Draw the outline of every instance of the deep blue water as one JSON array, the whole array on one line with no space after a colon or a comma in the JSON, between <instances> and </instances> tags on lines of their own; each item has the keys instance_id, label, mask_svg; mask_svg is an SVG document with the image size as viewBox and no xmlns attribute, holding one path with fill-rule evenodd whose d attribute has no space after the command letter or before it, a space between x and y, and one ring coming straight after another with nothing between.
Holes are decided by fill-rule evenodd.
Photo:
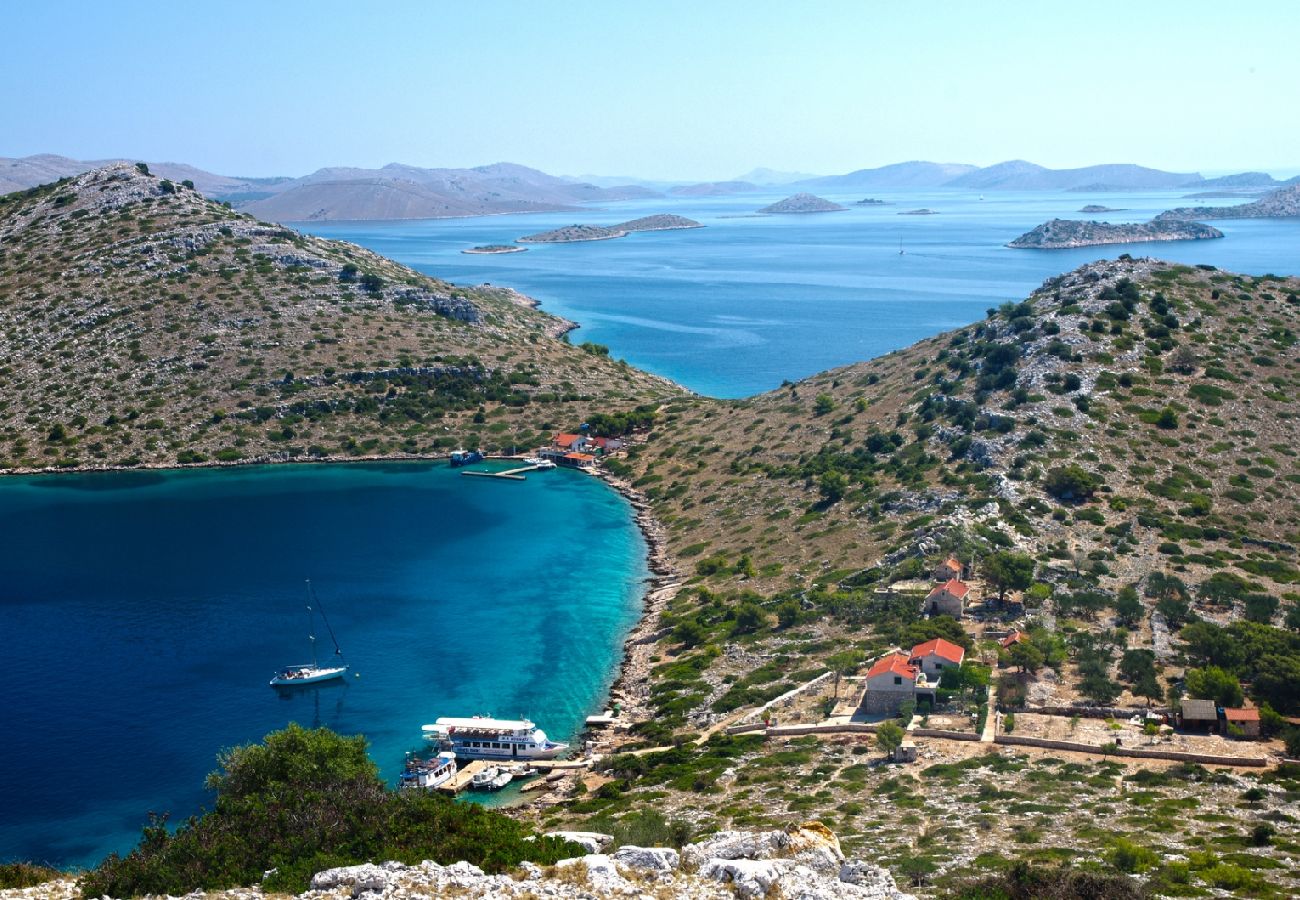
<instances>
[{"instance_id":1,"label":"deep blue water","mask_svg":"<svg viewBox=\"0 0 1300 900\"><path fill-rule=\"evenodd\" d=\"M988 193L935 192L870 192L890 205L805 216L742 217L783 194L751 194L720 198L628 201L576 212L379 223L298 223L298 227L324 236L350 240L426 272L461 283L490 282L514 287L542 301L544 308L581 324L571 339L607 344L615 355L708 395L742 397L833 367L871 358L982 318L987 307L1024 297L1045 279L1089 261L1131 253L1255 274L1300 274L1300 220L1246 220L1214 222L1227 236L1222 240L1136 244L1049 251L1010 250L1004 244L1049 218L1095 218L1112 222L1143 221L1168 208L1185 205L1229 205L1242 200L1184 200L1179 193ZM485 243L509 243L520 236L575 222L610 224L661 211L688 216L709 226L703 229L636 234L622 239L574 244L529 245L528 252L490 256L461 254L461 249ZM1088 203L1124 210L1090 217L1077 211ZM900 211L924 207L940 212L932 216L899 216ZM863 195L825 194L847 205Z\"/></svg>"},{"instance_id":2,"label":"deep blue water","mask_svg":"<svg viewBox=\"0 0 1300 900\"><path fill-rule=\"evenodd\" d=\"M405 751L419 745L420 725L440 715L529 715L555 738L571 738L615 676L623 636L638 616L646 550L624 500L592 477L562 470L539 473L521 483L462 478L443 464L393 463L261 467L220 470L69 475L0 479L0 624L4 655L3 737L0 741L0 860L31 859L80 866L133 845L149 811L171 811L176 822L211 801L201 786L220 748L250 741L291 721L366 735L385 776L395 780ZM275 668L308 658L303 585L309 576L360 679L283 695L266 684Z\"/></svg>"}]
</instances>

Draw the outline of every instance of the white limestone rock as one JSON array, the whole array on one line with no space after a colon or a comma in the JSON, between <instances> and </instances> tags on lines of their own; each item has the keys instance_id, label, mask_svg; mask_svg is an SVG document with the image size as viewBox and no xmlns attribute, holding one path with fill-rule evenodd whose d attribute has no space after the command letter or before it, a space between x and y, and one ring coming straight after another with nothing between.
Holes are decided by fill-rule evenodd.
<instances>
[{"instance_id":1,"label":"white limestone rock","mask_svg":"<svg viewBox=\"0 0 1300 900\"><path fill-rule=\"evenodd\" d=\"M613 836L595 832L573 831L556 831L544 834L543 836L565 840L580 845L590 854L600 854L613 842Z\"/></svg>"},{"instance_id":2,"label":"white limestone rock","mask_svg":"<svg viewBox=\"0 0 1300 900\"><path fill-rule=\"evenodd\" d=\"M680 859L679 851L669 848L646 848L628 845L620 848L612 855L615 862L630 869L653 872L671 872L679 869Z\"/></svg>"}]
</instances>

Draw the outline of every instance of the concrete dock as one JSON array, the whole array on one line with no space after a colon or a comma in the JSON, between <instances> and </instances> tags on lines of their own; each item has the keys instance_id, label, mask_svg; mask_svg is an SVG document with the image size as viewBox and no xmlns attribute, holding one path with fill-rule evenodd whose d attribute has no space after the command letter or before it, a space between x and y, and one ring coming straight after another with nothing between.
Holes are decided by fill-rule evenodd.
<instances>
[{"instance_id":1,"label":"concrete dock","mask_svg":"<svg viewBox=\"0 0 1300 900\"><path fill-rule=\"evenodd\" d=\"M493 764L486 760L473 760L466 763L463 767L459 767L457 772L447 781L436 788L439 792L455 796L468 788L474 775L490 767Z\"/></svg>"},{"instance_id":2,"label":"concrete dock","mask_svg":"<svg viewBox=\"0 0 1300 900\"><path fill-rule=\"evenodd\" d=\"M526 480L523 473L537 471L543 467L536 465L529 465L498 472L471 470L462 471L461 475L471 476L501 478L511 480Z\"/></svg>"}]
</instances>

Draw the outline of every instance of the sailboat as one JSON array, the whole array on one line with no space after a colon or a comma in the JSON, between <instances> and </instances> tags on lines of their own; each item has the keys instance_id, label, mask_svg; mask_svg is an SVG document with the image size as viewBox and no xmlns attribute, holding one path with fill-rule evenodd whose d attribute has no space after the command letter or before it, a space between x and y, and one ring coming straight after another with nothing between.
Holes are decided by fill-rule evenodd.
<instances>
[{"instance_id":1,"label":"sailboat","mask_svg":"<svg viewBox=\"0 0 1300 900\"><path fill-rule=\"evenodd\" d=\"M312 653L312 663L289 666L278 671L268 684L274 687L298 686L342 678L348 670L348 666L344 663L343 654L323 609L313 591L310 580L307 580L307 610L309 619L308 636ZM334 645L337 665L319 665L316 652L315 619L315 611L319 612Z\"/></svg>"}]
</instances>

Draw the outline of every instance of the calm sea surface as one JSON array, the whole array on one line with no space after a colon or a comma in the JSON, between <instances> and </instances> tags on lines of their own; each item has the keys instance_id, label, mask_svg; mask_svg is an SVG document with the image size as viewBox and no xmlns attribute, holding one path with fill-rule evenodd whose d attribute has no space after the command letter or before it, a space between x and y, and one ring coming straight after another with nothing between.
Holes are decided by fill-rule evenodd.
<instances>
[{"instance_id":1,"label":"calm sea surface","mask_svg":"<svg viewBox=\"0 0 1300 900\"><path fill-rule=\"evenodd\" d=\"M1176 192L1082 194L991 192L984 195L939 191L870 194L890 204L803 216L743 217L784 194L747 194L723 198L642 200L575 212L384 223L298 223L298 227L325 236L350 240L430 274L464 283L490 282L514 287L542 301L545 309L582 324L570 339L607 344L616 355L706 394L725 397L747 396L832 367L868 359L981 318L988 307L1023 297L1047 278L1087 262L1127 252L1257 274L1300 274L1300 220L1247 220L1212 222L1227 235L1223 240L1135 244L1048 251L1012 250L1002 245L1049 218L1095 218L1113 222L1144 221L1160 211L1180 205L1231 205L1241 199L1185 200ZM521 236L576 222L610 224L657 212L684 214L708 228L640 234L599 242L529 246L528 252L489 256L461 254L463 248L486 243L509 243ZM1088 203L1123 210L1090 217L1077 212ZM925 207L938 212L931 216L899 216L900 211ZM830 199L848 205L864 195L825 194Z\"/></svg>"},{"instance_id":2,"label":"calm sea surface","mask_svg":"<svg viewBox=\"0 0 1300 900\"><path fill-rule=\"evenodd\" d=\"M149 811L170 811L177 822L211 801L201 786L220 748L251 741L292 721L366 735L385 776L395 780L405 751L420 745L420 725L440 715L529 715L559 740L572 737L615 676L623 637L638 615L646 551L625 500L592 477L562 470L531 474L524 483L462 478L443 464L392 463L261 467L224 470L66 475L0 479L0 632L5 660L3 737L0 741L0 860L29 859L81 866L134 844ZM303 582L309 576L359 679L282 695L266 684L276 667L309 660ZM325 631L318 628L323 659L333 651Z\"/></svg>"}]
</instances>

